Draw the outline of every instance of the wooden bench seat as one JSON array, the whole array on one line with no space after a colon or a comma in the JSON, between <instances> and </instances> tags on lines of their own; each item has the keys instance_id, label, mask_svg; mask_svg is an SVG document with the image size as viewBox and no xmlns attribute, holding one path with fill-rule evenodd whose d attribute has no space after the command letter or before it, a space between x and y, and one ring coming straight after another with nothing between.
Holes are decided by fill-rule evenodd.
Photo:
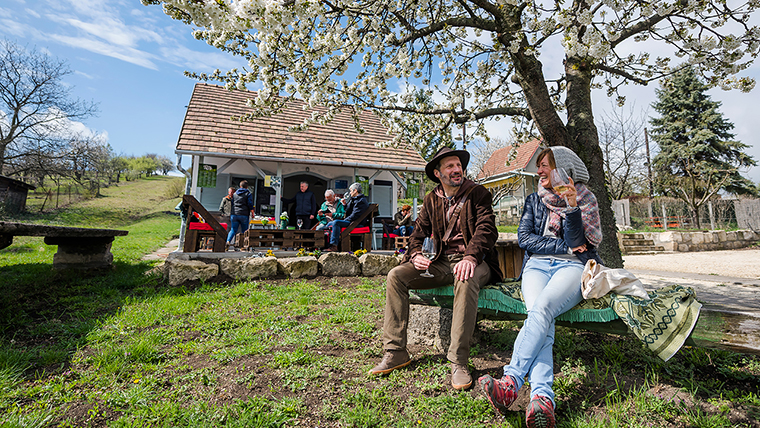
<instances>
[{"instance_id":1,"label":"wooden bench seat","mask_svg":"<svg viewBox=\"0 0 760 428\"><path fill-rule=\"evenodd\" d=\"M43 236L45 244L58 246L53 262L53 268L60 270L67 269L97 269L108 268L112 266L113 256L110 251L112 243L116 236L125 236L129 232L125 230L84 228L78 227L56 226L9 222L0 222L0 249L8 247L12 244L14 236Z\"/></svg>"},{"instance_id":2,"label":"wooden bench seat","mask_svg":"<svg viewBox=\"0 0 760 428\"><path fill-rule=\"evenodd\" d=\"M226 252L226 243L227 231L217 219L207 211L199 201L193 195L183 195L182 203L181 207L184 215L188 218L183 248L183 252L197 252L200 248L202 238L213 238L213 252ZM204 226L193 226L193 222L189 220L193 218L193 212L197 212L205 221Z\"/></svg>"}]
</instances>

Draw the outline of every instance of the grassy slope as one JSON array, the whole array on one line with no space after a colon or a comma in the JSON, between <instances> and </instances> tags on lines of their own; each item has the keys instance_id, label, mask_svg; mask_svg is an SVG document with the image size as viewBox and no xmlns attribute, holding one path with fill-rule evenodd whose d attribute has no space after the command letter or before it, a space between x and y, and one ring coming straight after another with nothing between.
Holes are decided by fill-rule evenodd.
<instances>
[{"instance_id":1,"label":"grassy slope","mask_svg":"<svg viewBox=\"0 0 760 428\"><path fill-rule=\"evenodd\" d=\"M311 280L265 280L169 289L157 277L144 274L154 265L138 258L169 239L177 231L177 217L163 212L173 210L176 200L150 200L151 195L159 196L165 179L157 178L114 189L104 197L57 213L25 219L74 225L126 228L131 234L115 241L116 269L102 276L55 276L49 271L53 252L39 240L15 244L0 255L0 385L0 426L216 426L469 427L491 426L523 427L528 388L505 420L496 418L477 390L454 392L447 384L448 367L442 353L415 346L415 364L383 378L367 378L364 374L381 355L380 331L384 301L384 278L319 278ZM636 339L594 334L559 328L554 342L559 427L758 427L760 416L760 359L722 351L684 349L666 364L656 359ZM515 322L479 322L480 337L471 354L476 376L486 374L499 375L501 365L508 360L518 327Z\"/></svg>"}]
</instances>

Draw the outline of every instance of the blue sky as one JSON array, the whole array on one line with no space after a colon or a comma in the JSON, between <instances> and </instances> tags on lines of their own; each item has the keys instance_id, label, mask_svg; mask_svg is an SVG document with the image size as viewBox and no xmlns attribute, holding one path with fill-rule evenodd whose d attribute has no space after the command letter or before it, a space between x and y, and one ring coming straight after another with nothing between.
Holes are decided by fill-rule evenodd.
<instances>
[{"instance_id":1,"label":"blue sky","mask_svg":"<svg viewBox=\"0 0 760 428\"><path fill-rule=\"evenodd\" d=\"M73 73L65 78L64 83L72 86L72 96L99 103L99 114L85 121L85 125L94 132L107 134L109 142L117 153L140 156L149 153L157 153L175 159L174 149L195 80L183 76L183 70L210 71L216 68L225 69L240 65L234 58L192 38L190 27L165 15L160 7L141 5L140 0L4 0L0 6L0 36L28 49L35 48L67 62ZM185 159L184 166L188 166L189 160Z\"/></svg>"},{"instance_id":2,"label":"blue sky","mask_svg":"<svg viewBox=\"0 0 760 428\"><path fill-rule=\"evenodd\" d=\"M67 61L73 73L66 78L64 83L72 86L72 95L99 103L99 115L85 121L85 126L97 133L106 133L109 142L117 153L140 156L149 153L155 153L175 159L174 149L185 112L195 81L182 75L184 71L210 72L217 68L224 70L243 65L240 61L193 38L190 26L170 18L157 6L144 7L139 0L4 0L0 6L0 37L10 40L29 49L35 48ZM748 94L713 89L710 93L714 99L723 102L721 110L727 119L733 122L737 139L750 146L747 152L760 162L760 122L757 118L757 89ZM637 110L644 109L654 100L656 83L647 87L629 87L624 92L629 102L635 102ZM550 69L561 65L561 52L543 52L542 60L547 67L547 75L553 75ZM599 91L594 93L595 113L598 119L603 111L610 108L610 101ZM487 126L492 136L507 137L507 130L503 121ZM744 174L755 182L760 182L760 166ZM760 64L749 69L749 75L760 79ZM189 160L185 159L183 165L187 167Z\"/></svg>"}]
</instances>

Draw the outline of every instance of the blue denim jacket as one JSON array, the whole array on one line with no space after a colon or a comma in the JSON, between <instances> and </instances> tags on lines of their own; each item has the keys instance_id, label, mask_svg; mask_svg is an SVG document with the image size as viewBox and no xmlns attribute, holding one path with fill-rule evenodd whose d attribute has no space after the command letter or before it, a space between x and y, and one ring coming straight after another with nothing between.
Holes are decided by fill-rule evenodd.
<instances>
[{"instance_id":1,"label":"blue denim jacket","mask_svg":"<svg viewBox=\"0 0 760 428\"><path fill-rule=\"evenodd\" d=\"M586 244L587 251L575 254L579 261L584 264L590 259L595 259L598 263L603 264L596 249L585 239L580 209L568 212L565 219L563 219L559 238L543 236L549 210L541 201L540 196L536 193L532 193L526 199L521 219L518 228L518 246L526 251L523 262L523 269L528 259L534 254L550 255L555 254L568 254L568 249Z\"/></svg>"}]
</instances>

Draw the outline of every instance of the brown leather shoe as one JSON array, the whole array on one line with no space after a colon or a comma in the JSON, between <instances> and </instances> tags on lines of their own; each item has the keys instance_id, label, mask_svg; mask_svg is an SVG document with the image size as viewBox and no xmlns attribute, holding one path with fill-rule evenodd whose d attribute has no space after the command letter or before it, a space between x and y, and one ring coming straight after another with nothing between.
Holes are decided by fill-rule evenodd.
<instances>
[{"instance_id":1,"label":"brown leather shoe","mask_svg":"<svg viewBox=\"0 0 760 428\"><path fill-rule=\"evenodd\" d=\"M330 247L325 249L324 251L327 252L338 252L338 246L336 245L331 245Z\"/></svg>"},{"instance_id":2,"label":"brown leather shoe","mask_svg":"<svg viewBox=\"0 0 760 428\"><path fill-rule=\"evenodd\" d=\"M370 370L369 375L385 375L397 369L405 367L412 363L407 350L387 350L386 351L380 363Z\"/></svg>"},{"instance_id":3,"label":"brown leather shoe","mask_svg":"<svg viewBox=\"0 0 760 428\"><path fill-rule=\"evenodd\" d=\"M453 388L457 390L463 390L469 388L472 384L472 380L467 366L453 363L451 365L451 383Z\"/></svg>"}]
</instances>

